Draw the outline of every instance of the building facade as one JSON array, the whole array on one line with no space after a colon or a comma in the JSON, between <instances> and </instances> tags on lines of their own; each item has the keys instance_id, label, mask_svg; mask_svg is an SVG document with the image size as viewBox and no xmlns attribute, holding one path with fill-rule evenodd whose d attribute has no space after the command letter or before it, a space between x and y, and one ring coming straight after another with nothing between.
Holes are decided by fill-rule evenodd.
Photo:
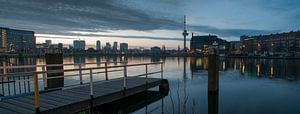
<instances>
[{"instance_id":1,"label":"building facade","mask_svg":"<svg viewBox=\"0 0 300 114\"><path fill-rule=\"evenodd\" d=\"M295 32L293 31L286 33L280 33L267 35L249 36L242 36L241 35L240 40L242 43L242 49L244 54L249 55L262 55L266 56L271 55L280 55L289 56L300 55L300 32L298 31Z\"/></svg>"},{"instance_id":2,"label":"building facade","mask_svg":"<svg viewBox=\"0 0 300 114\"><path fill-rule=\"evenodd\" d=\"M225 40L223 40L214 35L200 36L196 36L192 35L192 37L190 41L190 49L191 53L198 53L207 54L208 52L208 47L214 43L215 42L217 42L219 46L220 50L219 51L223 53L228 45L228 42Z\"/></svg>"},{"instance_id":3,"label":"building facade","mask_svg":"<svg viewBox=\"0 0 300 114\"><path fill-rule=\"evenodd\" d=\"M128 51L128 43L120 43L120 51L125 53L126 52Z\"/></svg>"},{"instance_id":4,"label":"building facade","mask_svg":"<svg viewBox=\"0 0 300 114\"><path fill-rule=\"evenodd\" d=\"M96 50L101 50L101 44L100 40L97 40L96 43Z\"/></svg>"},{"instance_id":5,"label":"building facade","mask_svg":"<svg viewBox=\"0 0 300 114\"><path fill-rule=\"evenodd\" d=\"M33 31L20 30L7 28L1 28L0 26L0 47L3 51L8 52L20 52L18 53L27 52L32 52L35 50L36 42L36 38Z\"/></svg>"},{"instance_id":6,"label":"building facade","mask_svg":"<svg viewBox=\"0 0 300 114\"><path fill-rule=\"evenodd\" d=\"M74 46L73 49L78 50L85 50L85 47L86 45L84 40L74 40L73 43Z\"/></svg>"},{"instance_id":7,"label":"building facade","mask_svg":"<svg viewBox=\"0 0 300 114\"><path fill-rule=\"evenodd\" d=\"M118 42L113 42L113 51L117 51L118 49Z\"/></svg>"}]
</instances>

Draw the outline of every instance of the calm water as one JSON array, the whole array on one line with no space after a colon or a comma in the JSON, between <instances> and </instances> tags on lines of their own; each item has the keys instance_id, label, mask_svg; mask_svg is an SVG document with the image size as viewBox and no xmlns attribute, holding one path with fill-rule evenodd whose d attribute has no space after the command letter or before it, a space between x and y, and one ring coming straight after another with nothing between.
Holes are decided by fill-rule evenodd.
<instances>
[{"instance_id":1,"label":"calm water","mask_svg":"<svg viewBox=\"0 0 300 114\"><path fill-rule=\"evenodd\" d=\"M168 114L177 113L184 113L188 114L193 113L197 114L202 113L216 113L211 111L216 111L220 114L272 114L300 114L300 60L282 60L278 59L274 60L270 59L229 59L221 58L219 67L220 71L220 85L219 96L207 96L207 78L208 58L171 58L157 59L142 57L133 57L128 59L129 63L136 63L156 61L164 61L164 78L168 79L170 90L166 95L157 97L157 88L151 89L154 91L149 91L138 95L133 98L130 98L100 107L96 107L96 111L104 113L137 113L135 114L151 113L155 114L164 112ZM110 58L88 57L85 58L71 57L64 58L64 63L93 62L108 60L109 61L118 61L118 58ZM129 69L129 74L138 74L144 72L144 67ZM71 85L78 82L78 77L65 79L65 85ZM45 60L41 59L23 60L26 61L32 60L29 63L43 64ZM121 73L109 74L112 77L122 77L122 71ZM159 66L152 66L149 71L154 71L159 70ZM104 76L99 76L97 80L103 80ZM161 75L158 74L151 77L158 77ZM139 102L142 100L147 100L144 102ZM86 76L86 81L89 79ZM70 66L72 69L74 66ZM113 63L109 65L114 65Z\"/></svg>"}]
</instances>

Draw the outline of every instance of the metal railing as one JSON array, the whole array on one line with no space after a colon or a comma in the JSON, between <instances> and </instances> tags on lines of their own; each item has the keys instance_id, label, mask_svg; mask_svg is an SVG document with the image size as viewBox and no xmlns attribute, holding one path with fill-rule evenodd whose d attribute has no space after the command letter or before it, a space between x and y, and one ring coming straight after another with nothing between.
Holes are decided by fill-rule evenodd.
<instances>
[{"instance_id":1,"label":"metal railing","mask_svg":"<svg viewBox=\"0 0 300 114\"><path fill-rule=\"evenodd\" d=\"M127 76L128 78L127 69L128 67L141 66L145 66L145 74L134 75L137 76L145 76L145 83L148 83L148 76L154 74L161 73L161 74L160 78L163 79L163 62L147 63L131 64L127 64L127 62L119 62L124 64L119 65L109 66L108 67L108 62L104 62L104 67L102 66L93 67L85 68L81 68L83 67L81 66L85 64L64 64L46 65L38 65L14 66L14 68L27 68L38 67L42 67L42 71L21 72L12 73L0 74L0 77L5 78L3 77L7 77L8 79L12 77L14 80L14 77L22 75L27 75L28 77L29 82L30 80L29 76L33 76L33 80L34 84L33 83L34 93L34 97L35 111L39 113L39 93L41 92L39 88L39 80L43 81L44 85L44 88L47 84L47 79L63 78L71 76L79 76L79 81L80 81L79 85L83 85L83 75L89 75L89 82L85 84L89 84L90 88L90 97L93 98L93 82L94 74L105 74L105 80L109 80L109 75L108 77L109 72L116 72L123 71L123 89L126 90L127 88ZM78 68L70 69L50 70L45 70L46 67L57 66L66 66L68 65L79 65L79 67ZM46 74L49 73L60 73L63 72L79 72L79 74L67 75L51 77L47 77ZM160 68L161 67L159 71L149 72L149 66L152 65L160 65ZM97 70L103 70L105 71L98 72L94 72ZM83 71L89 71L89 73L83 73ZM39 74L41 74L43 78L39 78ZM123 68L121 69L115 69L117 68ZM60 88L63 88L67 86L64 86Z\"/></svg>"},{"instance_id":2,"label":"metal railing","mask_svg":"<svg viewBox=\"0 0 300 114\"><path fill-rule=\"evenodd\" d=\"M126 61L122 61L118 62L114 61L115 62L100 61L102 62L94 63L85 63L65 64L51 64L45 65L47 64L37 65L21 65L17 66L7 65L3 62L3 66L0 66L0 96L10 96L14 95L30 93L32 92L32 88L33 82L31 82L33 73L34 72L39 70L40 71L45 72L47 68L51 67L55 67L62 66L62 67L69 66L79 67L79 69L81 69L86 66L90 65L94 65L98 66L102 64L106 66L111 63L116 64L120 63L122 64L126 64ZM68 75L69 76L77 76L79 75L81 85L83 82L83 78L82 80L83 75L88 75L88 73L83 73L82 70L79 70L79 74ZM44 88L47 88L47 78L47 73L43 73L39 74L42 75L43 79L43 84ZM106 70L106 74L113 71L107 71L107 68ZM106 75L106 79L108 79L108 76ZM51 77L49 78L48 76L48 79L51 79ZM7 76L9 75L10 77Z\"/></svg>"}]
</instances>

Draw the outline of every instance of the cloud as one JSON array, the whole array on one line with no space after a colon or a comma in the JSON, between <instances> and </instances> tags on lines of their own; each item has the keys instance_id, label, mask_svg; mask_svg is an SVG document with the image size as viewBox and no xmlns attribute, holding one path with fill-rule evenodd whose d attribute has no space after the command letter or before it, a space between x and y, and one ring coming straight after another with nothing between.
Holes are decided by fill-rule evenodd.
<instances>
[{"instance_id":1,"label":"cloud","mask_svg":"<svg viewBox=\"0 0 300 114\"><path fill-rule=\"evenodd\" d=\"M107 0L0 0L0 21L4 23L6 27L12 27L36 31L36 33L51 34L64 34L68 35L66 32L75 30L80 31L92 31L97 32L101 31L104 32L108 30L133 30L144 31L160 29L173 30L182 30L182 14L179 10L169 6L174 5L178 6L175 1L171 2L168 0L163 1L163 4L171 3L167 5L159 5L159 7L150 7L146 4L142 4L147 8L143 9L132 6L125 3L127 1ZM227 37L231 36L238 37L244 34L262 34L276 32L278 31L274 31L249 29L220 29L220 28L203 25L190 25L190 30L197 32L202 32L220 35L221 36ZM168 38L161 38L150 36L117 36L124 38L139 38L168 40ZM158 13L148 10L152 9ZM174 15L172 16L165 16L167 15ZM169 10L165 12L164 10Z\"/></svg>"},{"instance_id":2,"label":"cloud","mask_svg":"<svg viewBox=\"0 0 300 114\"><path fill-rule=\"evenodd\" d=\"M45 38L60 39L60 38L63 39L77 39L77 37L85 38L88 37L97 38L102 37L100 38L106 37L117 38L121 38L138 39L143 39L160 40L168 40L179 41L183 41L183 38L178 38L166 37L162 37L146 36L141 36L125 35L119 35L103 34L84 34L64 33L66 34L57 35L41 34L37 34L35 35L41 38ZM188 38L187 40L189 40Z\"/></svg>"}]
</instances>

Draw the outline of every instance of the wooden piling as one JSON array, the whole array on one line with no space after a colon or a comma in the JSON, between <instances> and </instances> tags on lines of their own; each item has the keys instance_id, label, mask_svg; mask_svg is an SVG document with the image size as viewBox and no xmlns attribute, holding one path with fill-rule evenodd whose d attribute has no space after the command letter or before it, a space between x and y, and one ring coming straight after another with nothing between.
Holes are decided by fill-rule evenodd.
<instances>
[{"instance_id":1,"label":"wooden piling","mask_svg":"<svg viewBox=\"0 0 300 114\"><path fill-rule=\"evenodd\" d=\"M45 55L46 63L47 65L54 64L63 64L63 57L62 53L46 53ZM47 82L47 89L62 87L64 86L64 78L55 78L53 79L48 79ZM63 66L47 66L47 71L52 70L63 70ZM56 73L47 73L47 77L51 77L62 76L64 75L64 72L58 72Z\"/></svg>"},{"instance_id":2,"label":"wooden piling","mask_svg":"<svg viewBox=\"0 0 300 114\"><path fill-rule=\"evenodd\" d=\"M209 51L209 54L208 58L209 62L208 67L208 93L218 93L219 85L219 66L218 68L219 56L217 46L215 47L211 47Z\"/></svg>"}]
</instances>

